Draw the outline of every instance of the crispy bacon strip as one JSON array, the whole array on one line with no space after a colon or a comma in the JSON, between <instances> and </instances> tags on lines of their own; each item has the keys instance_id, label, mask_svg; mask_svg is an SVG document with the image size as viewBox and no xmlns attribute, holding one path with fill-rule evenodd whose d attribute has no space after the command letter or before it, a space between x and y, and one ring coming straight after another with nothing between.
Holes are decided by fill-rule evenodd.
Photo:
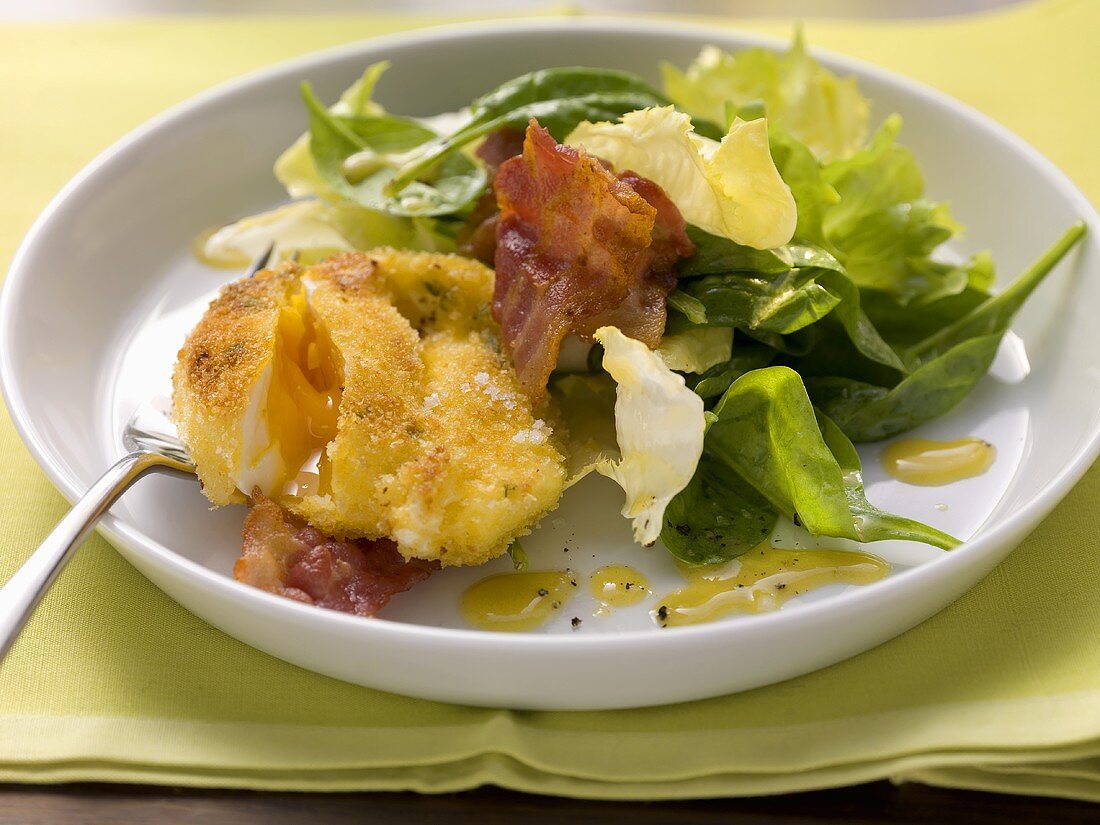
<instances>
[{"instance_id":1,"label":"crispy bacon strip","mask_svg":"<svg viewBox=\"0 0 1100 825\"><path fill-rule=\"evenodd\" d=\"M493 182L500 213L496 228L494 318L500 323L505 344L513 359L521 384L532 397L542 398L563 339L573 333L588 341L598 327L609 324L656 348L666 320L665 300L675 287L674 265L678 259L695 253L681 214L657 184L627 171L616 177L600 161L570 147L560 145L533 119L528 126L522 155L503 162Z\"/></svg>"},{"instance_id":2,"label":"crispy bacon strip","mask_svg":"<svg viewBox=\"0 0 1100 825\"><path fill-rule=\"evenodd\" d=\"M506 127L489 134L477 149L476 154L486 165L491 177L495 174L496 170L507 160L522 153L525 140L525 131L518 128Z\"/></svg>"},{"instance_id":3,"label":"crispy bacon strip","mask_svg":"<svg viewBox=\"0 0 1100 825\"><path fill-rule=\"evenodd\" d=\"M439 564L415 559L407 562L400 554L395 544L388 539L343 541L325 535L291 515L273 501L257 495L244 522L242 555L233 568L237 580L275 594L322 607L363 616L372 616L395 595L426 579Z\"/></svg>"}]
</instances>

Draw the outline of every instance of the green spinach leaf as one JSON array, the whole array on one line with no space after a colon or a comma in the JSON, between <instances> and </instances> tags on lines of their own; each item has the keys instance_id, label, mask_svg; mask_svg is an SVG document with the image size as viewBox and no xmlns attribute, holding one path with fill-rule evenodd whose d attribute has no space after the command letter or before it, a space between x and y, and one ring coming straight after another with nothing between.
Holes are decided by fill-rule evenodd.
<instances>
[{"instance_id":1,"label":"green spinach leaf","mask_svg":"<svg viewBox=\"0 0 1100 825\"><path fill-rule=\"evenodd\" d=\"M520 541L516 538L508 548L507 553L513 565L514 570L522 572L527 570L529 566L529 558Z\"/></svg>"},{"instance_id":2,"label":"green spinach leaf","mask_svg":"<svg viewBox=\"0 0 1100 825\"><path fill-rule=\"evenodd\" d=\"M813 408L798 374L786 367L769 367L748 372L733 383L714 409L717 419L706 434L706 449L734 470L768 500L777 511L805 527L812 534L856 539L856 533L848 507L840 468L822 439Z\"/></svg>"},{"instance_id":3,"label":"green spinach leaf","mask_svg":"<svg viewBox=\"0 0 1100 825\"><path fill-rule=\"evenodd\" d=\"M667 324L666 334L680 331L694 325L707 325L708 320L705 305L697 299L678 289L667 298L667 306L680 314L682 319L669 316Z\"/></svg>"},{"instance_id":4,"label":"green spinach leaf","mask_svg":"<svg viewBox=\"0 0 1100 825\"><path fill-rule=\"evenodd\" d=\"M989 298L966 314L909 349L906 353L907 357L925 360L945 352L967 340L978 336L1001 335L1007 330L1012 318L1035 289L1086 232L1084 221L1078 221L1065 232L1054 244L1007 288L1002 292Z\"/></svg>"},{"instance_id":5,"label":"green spinach leaf","mask_svg":"<svg viewBox=\"0 0 1100 825\"><path fill-rule=\"evenodd\" d=\"M620 93L595 93L561 99L537 101L526 104L486 122L470 124L446 137L442 137L424 145L423 150L416 153L397 171L389 187L390 192L400 192L436 165L455 155L459 149L477 139L504 128L526 128L530 120L535 120L554 135L556 139L561 139L580 121L613 121L626 112L655 105L653 100L637 93L624 92Z\"/></svg>"},{"instance_id":6,"label":"green spinach leaf","mask_svg":"<svg viewBox=\"0 0 1100 825\"><path fill-rule=\"evenodd\" d=\"M707 399L719 396L726 392L733 382L749 371L767 366L774 360L777 354L773 348L754 342L735 342L730 360L725 363L717 365L698 375L687 376L688 385L702 398Z\"/></svg>"},{"instance_id":7,"label":"green spinach leaf","mask_svg":"<svg viewBox=\"0 0 1100 825\"><path fill-rule=\"evenodd\" d=\"M781 334L789 334L815 323L828 314L840 303L840 299L816 281L816 275L821 271L810 268L796 268L771 276L754 273L735 273L705 276L681 286L680 291L699 301L704 306L708 326L728 326L746 330L759 330Z\"/></svg>"},{"instance_id":8,"label":"green spinach leaf","mask_svg":"<svg viewBox=\"0 0 1100 825\"><path fill-rule=\"evenodd\" d=\"M839 321L851 342L862 356L875 363L902 372L907 371L901 359L891 346L884 341L877 329L862 309L860 291L842 269L817 269L817 282L839 298L839 304L832 315Z\"/></svg>"},{"instance_id":9,"label":"green spinach leaf","mask_svg":"<svg viewBox=\"0 0 1100 825\"><path fill-rule=\"evenodd\" d=\"M990 297L988 293L975 287L969 287L954 295L946 296L930 302L912 302L907 305L899 304L889 293L865 287L861 289L861 305L883 338L897 351L902 351L916 344L965 315Z\"/></svg>"},{"instance_id":10,"label":"green spinach leaf","mask_svg":"<svg viewBox=\"0 0 1100 825\"><path fill-rule=\"evenodd\" d=\"M858 453L852 443L834 422L819 412L818 418L824 440L842 470L845 491L858 538L862 543L896 539L922 542L948 551L961 543L950 535L917 521L882 511L874 506L867 500L862 475L862 466Z\"/></svg>"},{"instance_id":11,"label":"green spinach leaf","mask_svg":"<svg viewBox=\"0 0 1100 825\"><path fill-rule=\"evenodd\" d=\"M816 404L835 421L848 437L857 442L880 440L908 430L947 412L961 401L987 371L997 351L1002 335L996 334L969 339L919 367L892 388L871 385L845 377L808 378L807 387Z\"/></svg>"},{"instance_id":12,"label":"green spinach leaf","mask_svg":"<svg viewBox=\"0 0 1100 825\"><path fill-rule=\"evenodd\" d=\"M748 484L721 461L704 452L697 469L688 486L673 498L666 509L661 537L663 543L674 556L688 563L698 565L725 562L738 556L758 545L771 533L778 518L776 510Z\"/></svg>"},{"instance_id":13,"label":"green spinach leaf","mask_svg":"<svg viewBox=\"0 0 1100 825\"><path fill-rule=\"evenodd\" d=\"M470 108L471 123L485 123L507 114L522 106L535 102L568 98L597 93L631 93L643 95L655 101L657 105L667 105L668 99L636 74L621 71L584 67L559 67L538 70L516 77L473 101Z\"/></svg>"},{"instance_id":14,"label":"green spinach leaf","mask_svg":"<svg viewBox=\"0 0 1100 825\"><path fill-rule=\"evenodd\" d=\"M535 119L559 141L580 122L614 120L624 113L649 107L667 105L667 99L641 78L625 72L579 67L539 70L512 80L472 102L470 121L452 134L432 141L400 168L389 185L390 193L399 192L438 163L472 141L506 127L525 128L531 119Z\"/></svg>"},{"instance_id":15,"label":"green spinach leaf","mask_svg":"<svg viewBox=\"0 0 1100 825\"><path fill-rule=\"evenodd\" d=\"M784 335L762 330L741 330L748 337L775 350L791 358L804 357L814 350L821 336L820 328L824 324L820 323L802 329L788 335Z\"/></svg>"},{"instance_id":16,"label":"green spinach leaf","mask_svg":"<svg viewBox=\"0 0 1100 825\"><path fill-rule=\"evenodd\" d=\"M689 224L686 231L695 248L695 254L680 263L677 274L682 279L735 272L750 272L768 275L777 275L788 271L794 263L789 256L782 255L782 248L774 250L761 250L741 245L729 239L714 235Z\"/></svg>"},{"instance_id":17,"label":"green spinach leaf","mask_svg":"<svg viewBox=\"0 0 1100 825\"><path fill-rule=\"evenodd\" d=\"M455 213L470 205L485 188L485 172L463 155L456 155L439 166L432 182L415 181L396 198L388 195L385 190L394 173L395 164L387 155L412 149L423 144L434 135L431 131L413 121L389 115L342 116L331 113L317 99L308 84L302 84L302 94L310 113L310 150L317 172L332 190L352 203L396 215L411 216L429 216ZM345 166L349 158L365 156L371 159L371 168L353 183L348 177Z\"/></svg>"},{"instance_id":18,"label":"green spinach leaf","mask_svg":"<svg viewBox=\"0 0 1100 825\"><path fill-rule=\"evenodd\" d=\"M794 243L772 250L755 250L689 226L689 234L698 251L680 267L681 284L674 300L694 299L691 323L715 326L734 326L783 351L791 350L789 342L778 343L770 335L786 336L817 323L832 313L855 348L857 356L901 373L907 370L898 355L882 337L861 307L860 291L847 275L843 266L826 250L813 244Z\"/></svg>"},{"instance_id":19,"label":"green spinach leaf","mask_svg":"<svg viewBox=\"0 0 1100 825\"><path fill-rule=\"evenodd\" d=\"M813 332L812 346L802 353L786 352L775 361L795 369L805 381L825 376L849 378L860 382L889 387L894 386L905 375L894 366L886 366L865 356L853 342L848 332L834 313L804 332Z\"/></svg>"},{"instance_id":20,"label":"green spinach leaf","mask_svg":"<svg viewBox=\"0 0 1100 825\"><path fill-rule=\"evenodd\" d=\"M809 377L806 384L816 404L854 441L880 440L905 431L945 413L961 401L988 370L1012 318L1032 292L1085 233L1084 222L1078 222L1068 230L1033 264L1002 293L987 298L968 312L903 352L903 356L912 367L911 373L893 387L877 386L842 376Z\"/></svg>"}]
</instances>

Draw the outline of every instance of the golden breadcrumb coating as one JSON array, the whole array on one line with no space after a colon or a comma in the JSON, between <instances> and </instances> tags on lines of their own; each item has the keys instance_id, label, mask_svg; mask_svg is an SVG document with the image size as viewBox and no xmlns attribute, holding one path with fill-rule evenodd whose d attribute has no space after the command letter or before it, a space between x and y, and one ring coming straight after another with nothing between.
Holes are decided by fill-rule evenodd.
<instances>
[{"instance_id":1,"label":"golden breadcrumb coating","mask_svg":"<svg viewBox=\"0 0 1100 825\"><path fill-rule=\"evenodd\" d=\"M419 335L386 295L384 283L371 259L356 253L334 257L305 271L303 275L314 286L309 302L314 313L325 325L343 361L343 387L337 437L326 447L331 469L330 493L284 503L289 508L323 531L340 536L376 538L389 535L386 508L379 479L416 455L418 445L410 433L422 404L423 365L419 356Z\"/></svg>"},{"instance_id":2,"label":"golden breadcrumb coating","mask_svg":"<svg viewBox=\"0 0 1100 825\"><path fill-rule=\"evenodd\" d=\"M236 487L235 479L242 452L241 422L247 409L252 388L271 363L275 346L276 321L289 293L297 285L297 273L292 264L275 269L262 271L253 278L240 280L225 287L192 332L178 354L173 375L173 417L182 440L190 448L205 495L217 506L243 502L247 499Z\"/></svg>"},{"instance_id":3,"label":"golden breadcrumb coating","mask_svg":"<svg viewBox=\"0 0 1100 825\"><path fill-rule=\"evenodd\" d=\"M432 408L423 415L422 449L417 459L401 465L390 487L392 536L401 544L416 548L418 555L429 551L434 535L446 530L461 535L470 550L500 546L499 534L507 534L509 542L519 534L529 532L521 514L545 511L547 502L557 502L563 492L565 475L562 455L551 442L551 428L532 414L530 403L508 362L501 356L488 332L461 334L434 332L424 339L421 352L426 371L425 385L432 389ZM484 554L477 560L484 561L499 553Z\"/></svg>"},{"instance_id":4,"label":"golden breadcrumb coating","mask_svg":"<svg viewBox=\"0 0 1100 825\"><path fill-rule=\"evenodd\" d=\"M494 273L475 261L457 256L381 249L366 253L345 253L305 269L290 265L225 288L181 351L175 374L175 418L196 460L208 496L216 505L242 500L236 489L245 433L242 425L253 387L282 351L277 344L278 311L304 283L313 324L323 328L338 356L342 376L337 435L325 446L326 477L321 489L300 495L275 492L273 498L320 530L342 537L393 538L406 558L438 559L444 565L478 564L501 554L515 537L528 533L542 515L557 505L565 483L564 457L549 426L537 416L501 349L489 310ZM236 355L219 355L215 366L200 351L224 353L237 346Z\"/></svg>"}]
</instances>

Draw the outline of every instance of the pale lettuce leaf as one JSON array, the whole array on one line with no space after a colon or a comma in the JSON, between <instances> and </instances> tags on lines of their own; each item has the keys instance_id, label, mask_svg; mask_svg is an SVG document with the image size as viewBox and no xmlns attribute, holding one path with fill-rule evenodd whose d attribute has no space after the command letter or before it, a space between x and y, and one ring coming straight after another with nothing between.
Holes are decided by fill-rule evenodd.
<instances>
[{"instance_id":1,"label":"pale lettuce leaf","mask_svg":"<svg viewBox=\"0 0 1100 825\"><path fill-rule=\"evenodd\" d=\"M601 327L594 335L604 348L603 366L616 382L615 429L621 459L598 461L596 471L616 481L627 492L622 514L632 520L635 540L647 546L655 542L661 532L664 512L670 500L689 484L702 454L706 424L702 399L686 387L683 377L671 371L656 353L640 342L627 337L615 327Z\"/></svg>"},{"instance_id":2,"label":"pale lettuce leaf","mask_svg":"<svg viewBox=\"0 0 1100 825\"><path fill-rule=\"evenodd\" d=\"M690 373L702 373L714 366L728 362L731 356L733 333L733 327L702 327L696 326L662 337L656 352L668 368L679 372Z\"/></svg>"},{"instance_id":3,"label":"pale lettuce leaf","mask_svg":"<svg viewBox=\"0 0 1100 825\"><path fill-rule=\"evenodd\" d=\"M985 290L992 283L992 264L987 256L977 256L964 264L948 264L933 257L941 245L964 229L952 216L948 205L923 199L924 180L912 151L896 143L903 122L898 114L888 117L866 146L846 160L829 163L822 168L822 178L839 193L839 202L824 211L821 224L826 242L836 253L852 280L862 287L884 291L901 304L930 302L962 292L967 286Z\"/></svg>"},{"instance_id":4,"label":"pale lettuce leaf","mask_svg":"<svg viewBox=\"0 0 1100 825\"><path fill-rule=\"evenodd\" d=\"M242 266L274 244L273 258L277 260L298 253L302 263L311 263L338 252L386 246L427 251L453 251L453 242L437 232L425 221L403 219L372 210L313 199L306 199L243 219L215 231L203 244L202 258L230 266Z\"/></svg>"},{"instance_id":5,"label":"pale lettuce leaf","mask_svg":"<svg viewBox=\"0 0 1100 825\"><path fill-rule=\"evenodd\" d=\"M270 211L247 217L219 229L206 240L202 252L207 260L239 263L252 260L274 243L273 258L277 259L289 256L295 252L308 250L320 255L350 250L354 248L329 219L324 203L314 200L306 200L292 203Z\"/></svg>"},{"instance_id":6,"label":"pale lettuce leaf","mask_svg":"<svg viewBox=\"0 0 1100 825\"><path fill-rule=\"evenodd\" d=\"M775 167L770 153L766 120L743 121L736 118L721 142L696 134L689 117L671 106L637 110L623 115L618 123L581 123L566 139L567 144L581 147L620 170L630 169L660 185L682 213L686 221L709 232L757 249L768 249L787 243L793 235L797 218L794 198Z\"/></svg>"},{"instance_id":7,"label":"pale lettuce leaf","mask_svg":"<svg viewBox=\"0 0 1100 825\"><path fill-rule=\"evenodd\" d=\"M799 30L789 51L781 55L757 47L733 54L708 45L684 72L668 64L662 64L666 92L677 105L693 115L719 123L727 123L727 113L758 102L763 104L766 115L805 144L823 161L846 158L862 146L867 136L870 108L868 100L861 94L853 77L841 78L824 68L807 53Z\"/></svg>"}]
</instances>

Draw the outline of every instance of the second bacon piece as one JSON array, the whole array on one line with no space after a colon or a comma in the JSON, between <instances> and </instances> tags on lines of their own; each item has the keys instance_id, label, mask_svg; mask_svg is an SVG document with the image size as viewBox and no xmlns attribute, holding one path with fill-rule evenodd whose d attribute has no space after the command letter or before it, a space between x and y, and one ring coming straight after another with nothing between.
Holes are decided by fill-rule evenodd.
<instances>
[{"instance_id":1,"label":"second bacon piece","mask_svg":"<svg viewBox=\"0 0 1100 825\"><path fill-rule=\"evenodd\" d=\"M309 604L363 616L372 616L395 595L428 578L439 564L418 559L404 560L391 540L342 540L325 535L289 513L276 503L257 494L244 522L242 554L235 564L234 575L237 580L272 593Z\"/></svg>"},{"instance_id":2,"label":"second bacon piece","mask_svg":"<svg viewBox=\"0 0 1100 825\"><path fill-rule=\"evenodd\" d=\"M675 262L695 252L678 209L658 185L627 170L617 176L584 151L560 145L533 119L528 126L522 154L502 163L493 182L500 214L496 229L496 277L492 308L522 386L534 399L542 398L564 338L572 333L587 341L603 325L615 325L626 335L656 348L666 321L666 298L676 287Z\"/></svg>"}]
</instances>

